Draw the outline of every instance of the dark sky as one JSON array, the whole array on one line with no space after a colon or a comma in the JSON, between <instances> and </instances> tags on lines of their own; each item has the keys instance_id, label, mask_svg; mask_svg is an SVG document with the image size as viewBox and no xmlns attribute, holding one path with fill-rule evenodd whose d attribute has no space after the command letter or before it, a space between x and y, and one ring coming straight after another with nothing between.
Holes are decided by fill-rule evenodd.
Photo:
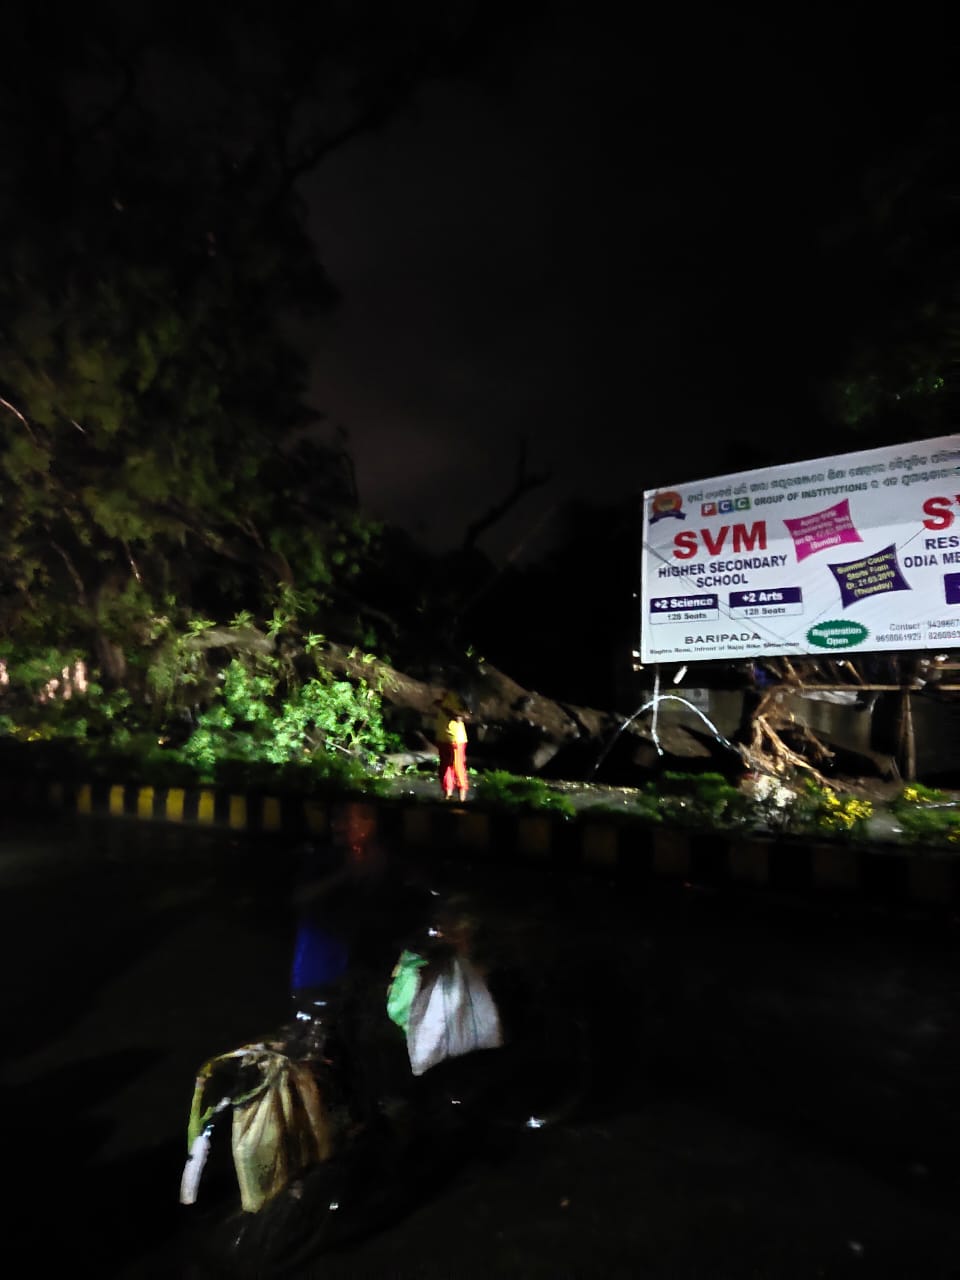
<instances>
[{"instance_id":1,"label":"dark sky","mask_svg":"<svg viewBox=\"0 0 960 1280\"><path fill-rule=\"evenodd\" d=\"M467 523L507 490L520 438L529 440L531 465L552 470L552 483L531 494L482 544L499 557L523 543L527 555L543 550L557 505L572 496L599 502L745 465L745 440L779 461L823 452L810 385L836 316L836 265L824 257L824 232L858 205L864 171L923 129L938 109L945 34L910 17L882 30L868 8L699 14L689 10L629 27L596 9L560 8L512 53L485 65L486 74L432 85L381 132L357 139L327 161L304 187L322 257L344 298L317 338L314 402L349 432L363 502L373 513L410 528L433 548L457 544Z\"/></svg>"}]
</instances>

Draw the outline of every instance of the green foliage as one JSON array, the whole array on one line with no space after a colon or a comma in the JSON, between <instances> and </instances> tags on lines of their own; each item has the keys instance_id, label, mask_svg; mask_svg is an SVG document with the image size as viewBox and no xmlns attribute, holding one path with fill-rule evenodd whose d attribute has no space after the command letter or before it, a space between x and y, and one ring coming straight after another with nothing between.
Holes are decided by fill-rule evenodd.
<instances>
[{"instance_id":1,"label":"green foliage","mask_svg":"<svg viewBox=\"0 0 960 1280\"><path fill-rule=\"evenodd\" d=\"M891 807L896 812L904 810L922 809L930 805L942 805L950 803L950 799L947 793L937 788L928 787L918 782L914 782L903 787L900 793L892 802Z\"/></svg>"},{"instance_id":2,"label":"green foliage","mask_svg":"<svg viewBox=\"0 0 960 1280\"><path fill-rule=\"evenodd\" d=\"M294 165L312 130L325 130L323 97L336 82L336 112L344 111L342 76L322 76L319 53L330 22L308 17L293 30L277 17L257 25L259 58L250 64L235 40L207 47L203 33L150 4L66 21L36 66L28 51L45 41L27 16L7 24L4 34L9 73L0 82L0 233L6 250L0 280L0 550L7 569L0 605L0 633L42 649L53 635L103 665L102 683L128 683L138 696L171 700L184 665L173 652L149 681L143 650L157 640L157 619L166 618L176 634L212 613L243 622L260 616L272 637L321 605L321 596L353 576L372 536L358 512L350 465L342 447L303 430L316 416L304 404L308 365L291 320L316 314L334 301L284 165ZM180 106L146 87L162 67L191 86ZM270 58L296 55L303 77L286 84ZM359 24L339 53L352 70L366 38ZM68 200L49 200L54 189L70 192Z\"/></svg>"},{"instance_id":3,"label":"green foliage","mask_svg":"<svg viewBox=\"0 0 960 1280\"><path fill-rule=\"evenodd\" d=\"M475 798L479 804L500 808L553 812L569 818L575 816L575 809L570 798L550 789L548 785L540 779L514 775L506 771L493 770L479 773L475 787Z\"/></svg>"},{"instance_id":4,"label":"green foliage","mask_svg":"<svg viewBox=\"0 0 960 1280\"><path fill-rule=\"evenodd\" d=\"M298 689L285 703L273 726L273 755L267 757L279 761L303 752L322 748L369 756L383 754L389 747L383 724L380 695L364 681L336 680L324 671Z\"/></svg>"},{"instance_id":5,"label":"green foliage","mask_svg":"<svg viewBox=\"0 0 960 1280\"><path fill-rule=\"evenodd\" d=\"M95 681L63 698L65 671L74 669L75 651L0 643L0 654L9 683L1 689L6 732L22 741L76 741L93 769L114 768L120 778L216 782L232 779L278 779L302 789L371 790L384 770L384 754L396 745L384 728L381 695L366 679L336 679L323 665L322 649L313 645L314 674L304 680L297 671L296 653L242 650L218 668L209 655L223 652L217 642L234 634L199 616L178 632L166 618L156 620L157 643L144 657L146 701L124 686L107 689ZM179 746L177 732L187 722L193 726ZM249 616L234 618L238 629L250 628Z\"/></svg>"},{"instance_id":6,"label":"green foliage","mask_svg":"<svg viewBox=\"0 0 960 1280\"><path fill-rule=\"evenodd\" d=\"M422 79L471 62L496 28L517 26L512 17L492 17L477 4L420 0L387 13L366 3L231 14L229 39L220 22L195 11L185 23L167 5L109 3L57 15L54 37L42 11L22 6L4 20L5 71L0 81L0 455L0 552L5 568L0 604L0 633L40 661L51 642L83 655L102 688L128 688L136 728L161 725L172 711L210 709L222 656L207 660L211 632L257 627L284 663L302 631L308 652L322 648L326 634L373 649L391 624L379 600L368 610L356 607L358 579L381 570L382 528L359 512L355 479L345 439L326 428L307 400L315 319L338 301L317 252L297 183L341 141L387 119ZM283 684L294 674L277 669L290 748L333 733L323 714L334 693L311 690L297 704ZM347 743L377 736L369 708L358 708ZM214 738L237 728L225 723L202 726ZM395 585L404 603L416 592L403 580ZM197 758L208 759L214 745L197 740Z\"/></svg>"},{"instance_id":7,"label":"green foliage","mask_svg":"<svg viewBox=\"0 0 960 1280\"><path fill-rule=\"evenodd\" d=\"M960 842L960 810L942 790L925 786L919 783L913 783L904 787L891 804L891 812L906 835L912 842L924 844L955 844Z\"/></svg>"},{"instance_id":8,"label":"green foliage","mask_svg":"<svg viewBox=\"0 0 960 1280\"><path fill-rule=\"evenodd\" d=\"M380 695L364 681L337 680L324 670L302 684L282 689L276 663L257 666L235 657L221 674L219 685L208 707L198 716L197 726L179 753L201 776L212 780L222 772L224 762L260 762L272 766L321 761L326 775L356 777L358 769L369 774L389 744L383 725Z\"/></svg>"},{"instance_id":9,"label":"green foliage","mask_svg":"<svg viewBox=\"0 0 960 1280\"><path fill-rule=\"evenodd\" d=\"M822 786L808 778L804 783L788 813L783 829L789 833L806 835L823 834L833 838L860 838L866 834L867 824L873 815L873 805L868 801L851 796L841 797L833 788Z\"/></svg>"},{"instance_id":10,"label":"green foliage","mask_svg":"<svg viewBox=\"0 0 960 1280\"><path fill-rule=\"evenodd\" d=\"M31 697L38 696L49 682L60 678L64 669L70 669L82 655L78 650L48 646L25 647L7 639L0 643L0 659L4 663L10 682L10 688L21 689Z\"/></svg>"},{"instance_id":11,"label":"green foliage","mask_svg":"<svg viewBox=\"0 0 960 1280\"><path fill-rule=\"evenodd\" d=\"M142 655L144 666L144 696L163 714L188 701L196 701L201 687L209 682L209 673L203 651L189 643L206 628L206 619L189 619L185 633L176 631L167 617L155 618L155 644Z\"/></svg>"},{"instance_id":12,"label":"green foliage","mask_svg":"<svg viewBox=\"0 0 960 1280\"><path fill-rule=\"evenodd\" d=\"M691 774L681 772L667 771L655 782L647 783L643 789L647 802L657 806L661 819L669 824L690 828L713 827L728 827L742 824L748 817L751 807L748 798L720 774L713 773Z\"/></svg>"},{"instance_id":13,"label":"green foliage","mask_svg":"<svg viewBox=\"0 0 960 1280\"><path fill-rule=\"evenodd\" d=\"M220 786L241 790L252 789L304 795L327 794L335 795L350 794L378 795L386 792L387 783L383 777L371 774L362 761L340 753L320 751L308 759L277 764L262 760L226 758L218 759L209 780Z\"/></svg>"},{"instance_id":14,"label":"green foliage","mask_svg":"<svg viewBox=\"0 0 960 1280\"><path fill-rule=\"evenodd\" d=\"M223 743L217 740L208 764L189 758L181 751L164 747L151 734L130 731L112 740L51 738L36 730L26 736L4 717L0 717L0 730L29 745L29 751L51 753L36 757L36 770L45 767L59 777L97 778L116 783L134 783L161 786L215 785L240 790L253 790L302 795L384 794L386 784L384 777L372 775L361 761L343 754L321 752L299 761L276 765L264 759L220 755Z\"/></svg>"},{"instance_id":15,"label":"green foliage","mask_svg":"<svg viewBox=\"0 0 960 1280\"><path fill-rule=\"evenodd\" d=\"M788 786L774 779L761 779L748 791L734 785L717 773L692 774L667 771L657 779L644 785L630 804L622 807L600 806L591 807L591 813L604 811L621 818L626 814L648 823L661 823L696 830L727 830L739 828L808 836L813 834L841 838L861 837L874 810L869 802L853 797L840 797L832 788L819 786L809 780L800 788Z\"/></svg>"}]
</instances>

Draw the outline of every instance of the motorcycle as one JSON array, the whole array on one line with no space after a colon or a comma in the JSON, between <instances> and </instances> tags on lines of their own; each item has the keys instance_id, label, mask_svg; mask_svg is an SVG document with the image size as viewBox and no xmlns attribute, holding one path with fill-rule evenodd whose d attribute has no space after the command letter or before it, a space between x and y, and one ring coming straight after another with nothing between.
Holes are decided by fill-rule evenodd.
<instances>
[{"instance_id":1,"label":"motorcycle","mask_svg":"<svg viewBox=\"0 0 960 1280\"><path fill-rule=\"evenodd\" d=\"M545 987L522 968L506 966L486 973L481 980L497 1012L498 1047L470 1047L469 1039L451 1042L417 1075L410 1035L388 1016L383 982L371 974L350 974L333 996L301 1009L277 1033L212 1060L200 1071L191 1116L191 1152L184 1173L185 1202L190 1205L188 1250L199 1273L211 1276L297 1276L324 1252L395 1224L475 1158L506 1157L524 1135L569 1116L590 1087L589 1038L584 1008L570 1008L570 983ZM438 987L464 959L446 939L436 939L423 950L419 1008L422 1028Z\"/></svg>"}]
</instances>

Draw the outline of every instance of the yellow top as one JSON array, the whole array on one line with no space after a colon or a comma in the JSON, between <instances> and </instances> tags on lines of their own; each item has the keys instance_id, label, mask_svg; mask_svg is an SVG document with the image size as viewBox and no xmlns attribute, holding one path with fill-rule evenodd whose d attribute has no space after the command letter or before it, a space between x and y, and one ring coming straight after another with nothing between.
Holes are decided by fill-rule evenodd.
<instances>
[{"instance_id":1,"label":"yellow top","mask_svg":"<svg viewBox=\"0 0 960 1280\"><path fill-rule=\"evenodd\" d=\"M438 713L435 723L435 742L440 743L447 743L462 744L467 742L467 734L465 725L461 719L452 716L442 710Z\"/></svg>"}]
</instances>

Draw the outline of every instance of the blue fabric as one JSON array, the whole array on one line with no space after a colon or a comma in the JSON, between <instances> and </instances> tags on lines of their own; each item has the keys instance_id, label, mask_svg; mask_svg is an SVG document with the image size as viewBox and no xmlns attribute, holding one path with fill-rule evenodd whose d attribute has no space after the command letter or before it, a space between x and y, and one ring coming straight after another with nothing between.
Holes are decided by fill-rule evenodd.
<instances>
[{"instance_id":1,"label":"blue fabric","mask_svg":"<svg viewBox=\"0 0 960 1280\"><path fill-rule=\"evenodd\" d=\"M346 942L331 934L314 921L301 921L297 932L291 976L291 991L295 992L327 986L341 977L347 970L349 957Z\"/></svg>"}]
</instances>

